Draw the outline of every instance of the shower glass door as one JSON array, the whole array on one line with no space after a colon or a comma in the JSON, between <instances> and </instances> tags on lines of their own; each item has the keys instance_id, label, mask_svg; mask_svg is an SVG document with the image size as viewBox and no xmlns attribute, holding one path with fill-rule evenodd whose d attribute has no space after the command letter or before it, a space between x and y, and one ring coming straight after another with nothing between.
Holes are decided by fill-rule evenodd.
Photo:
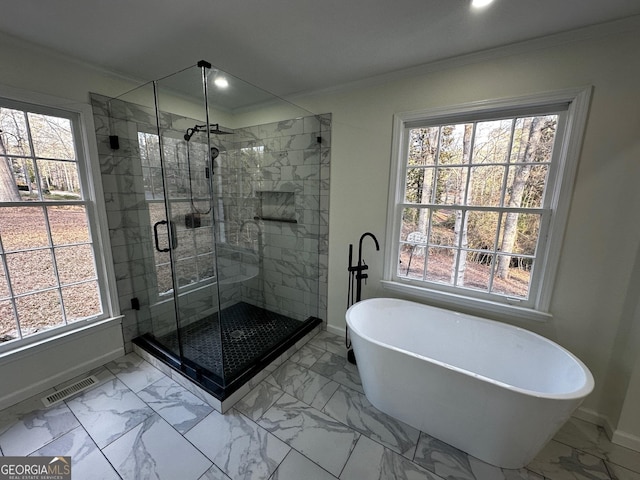
<instances>
[{"instance_id":1,"label":"shower glass door","mask_svg":"<svg viewBox=\"0 0 640 480\"><path fill-rule=\"evenodd\" d=\"M204 368L214 376L216 383L224 384L224 360L218 315L220 310L219 293L220 278L216 255L216 205L213 193L213 161L219 152L211 146L205 88L209 68L203 67L189 68L154 83L156 100L158 133L161 155L161 171L164 195L164 203L156 205L157 211L154 217L154 231L163 231L168 243L163 247L156 244L156 251L163 249L169 261L164 270L158 270L158 275L170 288L172 298L166 302L174 308L177 328L159 339L161 343L179 351L185 368L197 371ZM171 103L178 91L188 91L193 97L194 113L188 116L165 113L171 111Z\"/></svg>"}]
</instances>

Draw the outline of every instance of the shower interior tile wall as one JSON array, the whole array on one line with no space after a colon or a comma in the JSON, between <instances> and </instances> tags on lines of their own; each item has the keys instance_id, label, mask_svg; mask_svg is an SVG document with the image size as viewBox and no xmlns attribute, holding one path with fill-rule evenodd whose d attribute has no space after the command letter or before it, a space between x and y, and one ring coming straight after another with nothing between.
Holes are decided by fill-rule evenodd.
<instances>
[{"instance_id":1,"label":"shower interior tile wall","mask_svg":"<svg viewBox=\"0 0 640 480\"><path fill-rule=\"evenodd\" d=\"M224 247L219 247L218 253L221 265L225 259L241 259L253 255L262 246L261 275L237 285L220 285L222 307L241 301L257 304L279 313L302 320L311 315L326 319L327 297L329 196L331 145L331 114L326 114L237 129L235 135L214 138L214 143L221 151L214 167L217 196L225 204L221 217ZM137 131L153 132L156 124L155 110L119 100L115 101L101 95L91 94L102 179L120 308L123 315L123 327L126 350L131 351L131 339L148 332L158 335L175 328L173 304L158 296L151 222L145 191ZM296 223L258 221L263 234L262 245L258 245L253 218L261 215L261 192L283 192L283 197L292 197ZM215 311L217 289L212 285L179 295L183 322L195 321ZM183 131L199 121L163 112L160 127ZM118 135L120 149L112 151L109 141L109 135ZM140 310L131 309L132 297L139 298Z\"/></svg>"}]
</instances>

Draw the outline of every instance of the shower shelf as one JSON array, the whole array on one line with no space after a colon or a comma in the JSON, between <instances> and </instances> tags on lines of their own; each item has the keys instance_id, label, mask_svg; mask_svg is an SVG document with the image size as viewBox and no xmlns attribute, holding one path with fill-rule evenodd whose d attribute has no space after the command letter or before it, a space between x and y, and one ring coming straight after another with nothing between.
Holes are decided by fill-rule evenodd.
<instances>
[{"instance_id":1,"label":"shower shelf","mask_svg":"<svg viewBox=\"0 0 640 480\"><path fill-rule=\"evenodd\" d=\"M255 220L272 221L276 222L293 223L298 223L297 220L293 219L283 218L274 218L270 217L254 216L253 219Z\"/></svg>"}]
</instances>

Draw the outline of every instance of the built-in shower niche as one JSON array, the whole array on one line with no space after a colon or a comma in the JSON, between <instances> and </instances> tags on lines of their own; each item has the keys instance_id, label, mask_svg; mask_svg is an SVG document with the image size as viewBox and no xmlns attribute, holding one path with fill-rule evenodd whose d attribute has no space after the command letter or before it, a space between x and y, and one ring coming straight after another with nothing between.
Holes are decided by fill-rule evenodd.
<instances>
[{"instance_id":1,"label":"built-in shower niche","mask_svg":"<svg viewBox=\"0 0 640 480\"><path fill-rule=\"evenodd\" d=\"M295 192L269 191L258 191L259 202L257 220L276 221L291 223L297 223L295 205Z\"/></svg>"}]
</instances>

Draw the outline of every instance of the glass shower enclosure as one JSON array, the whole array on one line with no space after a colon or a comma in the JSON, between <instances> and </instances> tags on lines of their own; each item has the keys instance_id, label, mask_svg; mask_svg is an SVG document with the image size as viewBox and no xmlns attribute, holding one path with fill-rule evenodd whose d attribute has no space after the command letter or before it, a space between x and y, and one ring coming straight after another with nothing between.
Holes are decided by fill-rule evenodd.
<instances>
[{"instance_id":1,"label":"glass shower enclosure","mask_svg":"<svg viewBox=\"0 0 640 480\"><path fill-rule=\"evenodd\" d=\"M203 60L196 65L144 85L116 98L91 98L104 109L102 134L108 133L108 151L102 153L116 165L128 164L114 175L118 193L115 199L123 208L115 208L112 216L120 215L120 228L138 230L139 239L126 245L128 274L139 283L130 287L131 305L136 315L136 328L130 328L134 343L223 400L264 367L321 324L320 301L322 269L320 263L322 244L326 244L321 217L321 204L323 197L322 167L329 139L330 116L316 115L211 66ZM108 219L113 236L116 220Z\"/></svg>"}]
</instances>

